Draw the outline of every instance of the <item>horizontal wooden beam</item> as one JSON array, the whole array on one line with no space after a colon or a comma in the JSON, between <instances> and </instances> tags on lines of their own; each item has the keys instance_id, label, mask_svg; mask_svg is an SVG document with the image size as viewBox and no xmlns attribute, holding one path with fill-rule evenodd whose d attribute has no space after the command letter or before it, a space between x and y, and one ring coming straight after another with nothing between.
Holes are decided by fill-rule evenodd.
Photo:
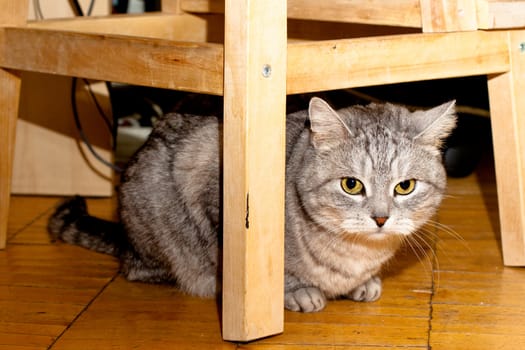
<instances>
[{"instance_id":1,"label":"horizontal wooden beam","mask_svg":"<svg viewBox=\"0 0 525 350\"><path fill-rule=\"evenodd\" d=\"M165 39L179 41L206 42L222 43L224 35L223 15L202 14L196 15L187 14L148 13L144 14L111 15L107 16L92 16L45 20L28 22L28 28L82 32L118 35L139 36L149 38Z\"/></svg>"},{"instance_id":2,"label":"horizontal wooden beam","mask_svg":"<svg viewBox=\"0 0 525 350\"><path fill-rule=\"evenodd\" d=\"M525 0L477 0L477 14L478 28L487 29L519 28L525 27Z\"/></svg>"},{"instance_id":3,"label":"horizontal wooden beam","mask_svg":"<svg viewBox=\"0 0 525 350\"><path fill-rule=\"evenodd\" d=\"M138 38L116 35L91 34L30 28L0 28L0 67L69 76L74 76L178 90L215 94L222 94L223 78L223 48L220 44L179 42L150 38Z\"/></svg>"},{"instance_id":4,"label":"horizontal wooden beam","mask_svg":"<svg viewBox=\"0 0 525 350\"><path fill-rule=\"evenodd\" d=\"M411 34L400 36L384 36L368 38L293 42L288 42L287 93L292 94L355 87L505 72L510 68L505 33L475 31L441 34ZM114 35L86 34L38 29L6 28L0 30L0 67L128 83L132 84L223 95L223 46L219 44L180 42L152 38L143 39Z\"/></svg>"},{"instance_id":5,"label":"horizontal wooden beam","mask_svg":"<svg viewBox=\"0 0 525 350\"><path fill-rule=\"evenodd\" d=\"M336 0L324 1L321 6L319 0L288 0L288 18L331 21L361 23L366 24L383 25L409 27L421 27L421 15L420 11L419 0L355 0L351 1L345 0Z\"/></svg>"},{"instance_id":6,"label":"horizontal wooden beam","mask_svg":"<svg viewBox=\"0 0 525 350\"><path fill-rule=\"evenodd\" d=\"M408 27L421 27L421 14L419 4L419 0L399 0L395 1L387 0L356 0L352 1L344 0L336 0L324 1L321 6L319 0L287 0L288 18L299 19L307 19L325 21L334 21L384 25ZM219 13L224 13L224 0L181 0L181 10L189 12L206 13L210 12Z\"/></svg>"},{"instance_id":7,"label":"horizontal wooden beam","mask_svg":"<svg viewBox=\"0 0 525 350\"><path fill-rule=\"evenodd\" d=\"M480 75L507 71L509 67L508 49L504 32L491 32L473 31L442 34L415 34L358 39L349 39L315 42L301 42L289 44L288 51L287 90L288 94L329 90L334 89L395 83L465 76Z\"/></svg>"}]
</instances>

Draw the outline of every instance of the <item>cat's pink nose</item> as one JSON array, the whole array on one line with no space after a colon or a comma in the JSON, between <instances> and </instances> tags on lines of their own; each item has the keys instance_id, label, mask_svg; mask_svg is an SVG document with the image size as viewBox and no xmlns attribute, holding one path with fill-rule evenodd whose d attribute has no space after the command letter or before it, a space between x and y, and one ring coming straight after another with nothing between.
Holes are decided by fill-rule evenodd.
<instances>
[{"instance_id":1,"label":"cat's pink nose","mask_svg":"<svg viewBox=\"0 0 525 350\"><path fill-rule=\"evenodd\" d=\"M373 219L376 223L378 227L383 227L388 218L389 217L372 217Z\"/></svg>"}]
</instances>

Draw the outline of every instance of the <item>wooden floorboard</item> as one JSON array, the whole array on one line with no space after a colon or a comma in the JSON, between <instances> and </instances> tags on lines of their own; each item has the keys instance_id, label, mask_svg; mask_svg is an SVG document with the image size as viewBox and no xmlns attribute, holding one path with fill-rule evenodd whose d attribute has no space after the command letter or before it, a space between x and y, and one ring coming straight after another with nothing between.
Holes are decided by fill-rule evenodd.
<instances>
[{"instance_id":1,"label":"wooden floorboard","mask_svg":"<svg viewBox=\"0 0 525 350\"><path fill-rule=\"evenodd\" d=\"M409 247L404 248L384 272L384 293L379 301L372 303L358 303L345 300L332 301L324 311L312 314L286 313L284 334L245 344L224 343L221 338L220 310L215 300L204 300L184 295L171 286L131 283L118 275L118 262L113 258L61 243L51 242L46 232L46 219L60 198L42 197L12 197L7 249L0 252L0 350L73 349L204 349L291 350L308 348L317 350L406 348L421 349L525 349L525 269L503 267L498 228L497 202L493 169L489 161L474 174L464 179L450 179L448 194L439 213L423 232L431 249L414 254ZM91 212L104 218L115 219L116 199L91 199L88 203Z\"/></svg>"}]
</instances>

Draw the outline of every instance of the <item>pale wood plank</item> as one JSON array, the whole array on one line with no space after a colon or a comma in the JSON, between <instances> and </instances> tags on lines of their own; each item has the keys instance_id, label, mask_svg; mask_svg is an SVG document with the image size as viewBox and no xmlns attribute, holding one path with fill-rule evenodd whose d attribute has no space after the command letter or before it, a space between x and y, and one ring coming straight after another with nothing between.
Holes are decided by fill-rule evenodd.
<instances>
[{"instance_id":1,"label":"pale wood plank","mask_svg":"<svg viewBox=\"0 0 525 350\"><path fill-rule=\"evenodd\" d=\"M368 24L410 27L421 27L421 22L420 7L419 0L401 0L395 1L373 0L359 0L355 1L341 0L324 1L321 6L318 0L288 0L288 18L349 22Z\"/></svg>"},{"instance_id":2,"label":"pale wood plank","mask_svg":"<svg viewBox=\"0 0 525 350\"><path fill-rule=\"evenodd\" d=\"M525 31L508 32L508 42L511 59L510 72L491 77L488 82L490 101L492 130L494 147L500 221L504 260L505 264L510 266L525 265L525 142L525 100L521 97L525 87L523 79L525 72L525 53L519 48L525 41Z\"/></svg>"},{"instance_id":3,"label":"pale wood plank","mask_svg":"<svg viewBox=\"0 0 525 350\"><path fill-rule=\"evenodd\" d=\"M412 27L421 27L421 18L419 0L403 0L399 1L369 0L350 1L346 0L333 0L323 3L321 7L319 1L315 0L288 0L287 4L288 18L301 19L348 22L381 25ZM224 0L181 0L181 7L184 11L191 12L206 13L210 12L217 13L224 13Z\"/></svg>"},{"instance_id":4,"label":"pale wood plank","mask_svg":"<svg viewBox=\"0 0 525 350\"><path fill-rule=\"evenodd\" d=\"M32 21L27 24L28 28L70 31L92 33L134 36L145 38L154 38L180 41L201 42L209 42L222 43L223 39L223 16L202 14L198 16L187 14L157 13L148 13L144 14L114 15L107 16L81 17L49 20L43 21Z\"/></svg>"},{"instance_id":5,"label":"pale wood plank","mask_svg":"<svg viewBox=\"0 0 525 350\"><path fill-rule=\"evenodd\" d=\"M10 195L11 189L11 181L15 140L16 126L21 85L21 80L18 75L0 68L0 91L3 91L0 95L0 198L0 203L2 203L0 207L0 249L4 249L6 245Z\"/></svg>"},{"instance_id":6,"label":"pale wood plank","mask_svg":"<svg viewBox=\"0 0 525 350\"><path fill-rule=\"evenodd\" d=\"M479 75L494 72L503 72L508 70L509 66L505 33L497 32L459 32L443 34L413 34L402 36L390 36L370 38L313 42L290 43L288 47L288 70L287 93L295 93L361 86L385 84L460 76Z\"/></svg>"},{"instance_id":7,"label":"pale wood plank","mask_svg":"<svg viewBox=\"0 0 525 350\"><path fill-rule=\"evenodd\" d=\"M161 6L162 12L167 13L180 13L180 0L161 0Z\"/></svg>"},{"instance_id":8,"label":"pale wood plank","mask_svg":"<svg viewBox=\"0 0 525 350\"><path fill-rule=\"evenodd\" d=\"M424 32L448 32L468 30L475 30L478 28L477 23L477 8L476 0L421 0L421 9L422 27Z\"/></svg>"},{"instance_id":9,"label":"pale wood plank","mask_svg":"<svg viewBox=\"0 0 525 350\"><path fill-rule=\"evenodd\" d=\"M485 74L508 70L508 59L502 32L463 32L444 34L412 34L406 38L393 36L357 39L347 39L289 44L287 88L288 93L319 91L331 89L458 76ZM108 80L132 82L140 84L217 94L222 94L222 46L213 44L179 43L150 39L149 43L136 39L131 39L135 44L129 48L124 39L116 36L96 36L65 32L54 34L45 30L25 31L9 29L4 32L7 46L23 48L25 41L36 40L36 46L45 46L39 40L50 39L45 47L37 47L44 52L44 57L54 57L49 51L56 50L72 55L70 59L41 60L31 55L10 55L4 64L18 69L36 69L40 71L103 78ZM83 42L82 50L76 50L76 44L66 45L64 41L77 39ZM117 66L117 57L110 52L124 52L118 56L119 64L123 61L133 66L133 70L128 70L126 65ZM422 54L412 57L410 66L406 59L406 52L418 52ZM77 60L86 64L64 66L64 62ZM389 61L385 64L383 58L388 51ZM96 48L101 43L105 49L101 51ZM148 58L152 58L154 63L148 63ZM156 73L152 68L158 68Z\"/></svg>"},{"instance_id":10,"label":"pale wood plank","mask_svg":"<svg viewBox=\"0 0 525 350\"><path fill-rule=\"evenodd\" d=\"M0 249L4 249L6 245L7 235L7 222L9 211L9 205L11 185L12 166L14 149L16 126L21 85L21 80L19 76L0 67L0 101L0 203L2 203L0 207ZM20 1L0 0L0 27L8 25L21 25L25 23L27 14L28 1ZM0 60L4 53L0 51Z\"/></svg>"},{"instance_id":11,"label":"pale wood plank","mask_svg":"<svg viewBox=\"0 0 525 350\"><path fill-rule=\"evenodd\" d=\"M12 193L47 194L82 193L92 195L108 195L112 193L111 171L95 159L83 144L78 143L77 129L74 125L70 102L71 90L71 79L54 75L45 75L32 72L22 72L22 85L12 178ZM101 118L86 118L86 116L98 115L95 105L84 89L84 83L78 82L77 104L84 130L97 151L105 159L111 159L110 134L101 130L103 123ZM68 3L60 1L41 1L38 12L34 7L37 1L29 1L29 11L28 15L30 19L43 19L70 17L74 15L72 7ZM94 91L98 101L107 115L111 118L111 113L106 86L102 83L92 83L91 87ZM91 15L110 14L110 0L95 1ZM81 0L80 4L86 13L88 10L89 0Z\"/></svg>"},{"instance_id":12,"label":"pale wood plank","mask_svg":"<svg viewBox=\"0 0 525 350\"><path fill-rule=\"evenodd\" d=\"M171 42L158 39L145 39L116 36L33 29L8 28L0 30L0 66L23 70L31 70L45 73L76 76L88 78L181 90L218 94L222 93L222 46L217 44Z\"/></svg>"},{"instance_id":13,"label":"pale wood plank","mask_svg":"<svg viewBox=\"0 0 525 350\"><path fill-rule=\"evenodd\" d=\"M521 0L477 0L478 20L478 27L481 29L492 29L515 28L525 27L525 1Z\"/></svg>"},{"instance_id":14,"label":"pale wood plank","mask_svg":"<svg viewBox=\"0 0 525 350\"><path fill-rule=\"evenodd\" d=\"M98 161L78 138L78 133L71 110L70 98L72 85L71 78L40 74L32 72L22 72L22 79L24 83L22 87L13 166L12 193L24 194L71 195L78 194L96 196L110 196L113 191L113 173L111 169ZM77 107L83 130L91 144L100 156L112 163L111 133L105 126L101 118L95 118L99 113L89 94L85 83L81 79L77 85ZM91 88L97 97L99 105L107 117L111 118L111 107L105 83L92 83Z\"/></svg>"},{"instance_id":15,"label":"pale wood plank","mask_svg":"<svg viewBox=\"0 0 525 350\"><path fill-rule=\"evenodd\" d=\"M283 327L284 271L284 190L285 154L286 67L286 3L279 0L232 0L226 2L224 88L224 174L223 201L224 205L223 286L223 338L229 340L251 340L281 332Z\"/></svg>"},{"instance_id":16,"label":"pale wood plank","mask_svg":"<svg viewBox=\"0 0 525 350\"><path fill-rule=\"evenodd\" d=\"M8 25L24 25L26 21L28 12L28 1L20 1L4 0L0 0L0 7L3 11L0 11L0 27Z\"/></svg>"},{"instance_id":17,"label":"pale wood plank","mask_svg":"<svg viewBox=\"0 0 525 350\"><path fill-rule=\"evenodd\" d=\"M306 19L320 21L331 21L420 28L427 32L447 32L461 30L516 28L525 26L525 4L523 0L441 0L437 1L429 0L406 0L393 2L388 0L358 1L351 1L339 0L327 2L320 6L317 0L288 0L288 17L295 19ZM200 13L224 13L224 0L181 0L181 7L184 11Z\"/></svg>"}]
</instances>

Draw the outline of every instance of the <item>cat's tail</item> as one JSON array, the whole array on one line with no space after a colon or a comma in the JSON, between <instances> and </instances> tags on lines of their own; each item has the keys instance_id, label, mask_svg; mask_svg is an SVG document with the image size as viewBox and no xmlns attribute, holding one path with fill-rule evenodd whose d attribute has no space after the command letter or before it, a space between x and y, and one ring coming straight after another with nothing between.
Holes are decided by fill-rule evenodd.
<instances>
[{"instance_id":1,"label":"cat's tail","mask_svg":"<svg viewBox=\"0 0 525 350\"><path fill-rule=\"evenodd\" d=\"M48 230L53 239L60 239L68 243L78 245L99 252L108 254L119 257L130 248L123 228L120 223L103 220L89 215L88 213L85 199L79 196L76 196L66 200L58 206L55 212L50 218L48 222Z\"/></svg>"}]
</instances>

